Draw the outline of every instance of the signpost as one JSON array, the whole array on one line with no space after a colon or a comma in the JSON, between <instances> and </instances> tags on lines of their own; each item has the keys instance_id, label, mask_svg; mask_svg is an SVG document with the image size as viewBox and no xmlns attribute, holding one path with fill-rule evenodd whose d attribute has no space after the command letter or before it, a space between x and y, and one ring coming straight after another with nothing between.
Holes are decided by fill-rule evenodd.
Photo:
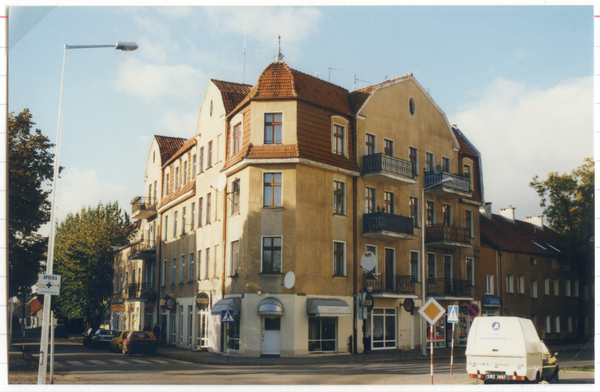
<instances>
[{"instance_id":1,"label":"signpost","mask_svg":"<svg viewBox=\"0 0 600 392\"><path fill-rule=\"evenodd\" d=\"M49 325L50 329L50 383L53 384L54 363L54 328L53 321L54 312L50 313L51 299L49 296L60 294L60 287L61 275L45 274L38 274L38 286L37 291L38 295L46 295L44 303L44 307L42 329L41 347L40 351L39 366L41 368L38 374L38 384L45 384L47 356L48 355L46 350L48 341L47 330ZM50 326L47 321L48 317L50 320Z\"/></svg>"},{"instance_id":2,"label":"signpost","mask_svg":"<svg viewBox=\"0 0 600 392\"><path fill-rule=\"evenodd\" d=\"M444 315L445 309L432 297L418 310L421 315L430 325L431 359L431 383L433 386L433 362L434 340L433 328L435 323Z\"/></svg>"},{"instance_id":3,"label":"signpost","mask_svg":"<svg viewBox=\"0 0 600 392\"><path fill-rule=\"evenodd\" d=\"M229 361L229 325L235 321L234 318L233 310L222 310L221 313L221 321L226 324L227 328L227 340L226 338L227 346L227 351L228 363Z\"/></svg>"},{"instance_id":4,"label":"signpost","mask_svg":"<svg viewBox=\"0 0 600 392\"><path fill-rule=\"evenodd\" d=\"M455 326L459 319L459 315L458 306L454 305L452 305L448 307L448 312L447 321L452 324L452 333L451 354L450 373L452 376L453 366L453 360L454 342Z\"/></svg>"}]
</instances>

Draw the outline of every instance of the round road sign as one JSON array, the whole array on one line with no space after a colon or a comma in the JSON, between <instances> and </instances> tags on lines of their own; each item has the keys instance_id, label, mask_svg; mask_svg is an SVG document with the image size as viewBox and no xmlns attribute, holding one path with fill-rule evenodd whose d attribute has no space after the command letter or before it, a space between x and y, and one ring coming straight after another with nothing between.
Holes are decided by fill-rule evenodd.
<instances>
[{"instance_id":1,"label":"round road sign","mask_svg":"<svg viewBox=\"0 0 600 392\"><path fill-rule=\"evenodd\" d=\"M473 303L468 306L467 311L470 316L475 317L479 315L480 311L480 310L478 305Z\"/></svg>"}]
</instances>

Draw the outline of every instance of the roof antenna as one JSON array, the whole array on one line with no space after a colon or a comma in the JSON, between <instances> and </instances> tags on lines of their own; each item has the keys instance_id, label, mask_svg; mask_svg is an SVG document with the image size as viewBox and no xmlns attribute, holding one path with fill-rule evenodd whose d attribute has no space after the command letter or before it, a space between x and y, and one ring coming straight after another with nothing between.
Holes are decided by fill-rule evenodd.
<instances>
[{"instance_id":1,"label":"roof antenna","mask_svg":"<svg viewBox=\"0 0 600 392\"><path fill-rule=\"evenodd\" d=\"M330 74L331 70L341 70L343 69L331 68L331 67L327 69L329 70L328 77L328 82L330 82Z\"/></svg>"},{"instance_id":2,"label":"roof antenna","mask_svg":"<svg viewBox=\"0 0 600 392\"><path fill-rule=\"evenodd\" d=\"M359 81L367 83L371 84L369 83L372 83L364 80L358 79L356 78L356 74L354 74L354 90L356 90L356 82Z\"/></svg>"},{"instance_id":3,"label":"roof antenna","mask_svg":"<svg viewBox=\"0 0 600 392\"><path fill-rule=\"evenodd\" d=\"M280 45L281 38L279 34L278 38L279 44L278 52L275 57L275 63L282 63L284 55L281 54Z\"/></svg>"}]
</instances>

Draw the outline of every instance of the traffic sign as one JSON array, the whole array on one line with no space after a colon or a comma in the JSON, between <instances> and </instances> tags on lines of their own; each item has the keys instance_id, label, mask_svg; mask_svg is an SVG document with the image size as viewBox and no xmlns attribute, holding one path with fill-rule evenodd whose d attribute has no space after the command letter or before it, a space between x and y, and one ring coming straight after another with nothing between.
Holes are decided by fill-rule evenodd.
<instances>
[{"instance_id":1,"label":"traffic sign","mask_svg":"<svg viewBox=\"0 0 600 392\"><path fill-rule=\"evenodd\" d=\"M432 297L418 310L421 315L427 322L434 325L445 312L445 309Z\"/></svg>"},{"instance_id":2,"label":"traffic sign","mask_svg":"<svg viewBox=\"0 0 600 392\"><path fill-rule=\"evenodd\" d=\"M56 275L38 274L38 287L37 294L59 295L60 291L60 285L61 275Z\"/></svg>"},{"instance_id":3,"label":"traffic sign","mask_svg":"<svg viewBox=\"0 0 600 392\"><path fill-rule=\"evenodd\" d=\"M457 323L459 318L458 315L459 315L458 310L458 306L455 305L451 305L448 307L448 311L447 322L452 323Z\"/></svg>"},{"instance_id":4,"label":"traffic sign","mask_svg":"<svg viewBox=\"0 0 600 392\"><path fill-rule=\"evenodd\" d=\"M224 323L231 323L235 322L234 317L233 310L222 310L221 313L221 321Z\"/></svg>"},{"instance_id":5,"label":"traffic sign","mask_svg":"<svg viewBox=\"0 0 600 392\"><path fill-rule=\"evenodd\" d=\"M480 309L478 305L474 303L473 303L468 306L467 311L470 316L475 317L479 315L480 311Z\"/></svg>"}]
</instances>

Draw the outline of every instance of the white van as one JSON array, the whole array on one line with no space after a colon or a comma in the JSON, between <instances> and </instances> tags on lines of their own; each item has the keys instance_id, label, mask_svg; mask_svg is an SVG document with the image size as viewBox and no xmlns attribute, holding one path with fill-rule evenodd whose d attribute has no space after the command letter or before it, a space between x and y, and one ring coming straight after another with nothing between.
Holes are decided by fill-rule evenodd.
<instances>
[{"instance_id":1,"label":"white van","mask_svg":"<svg viewBox=\"0 0 600 392\"><path fill-rule=\"evenodd\" d=\"M466 352L467 363L466 367L469 377L480 379L484 381L541 381L543 374L543 353L542 344L531 320L514 317L477 317L471 326L468 336Z\"/></svg>"}]
</instances>

